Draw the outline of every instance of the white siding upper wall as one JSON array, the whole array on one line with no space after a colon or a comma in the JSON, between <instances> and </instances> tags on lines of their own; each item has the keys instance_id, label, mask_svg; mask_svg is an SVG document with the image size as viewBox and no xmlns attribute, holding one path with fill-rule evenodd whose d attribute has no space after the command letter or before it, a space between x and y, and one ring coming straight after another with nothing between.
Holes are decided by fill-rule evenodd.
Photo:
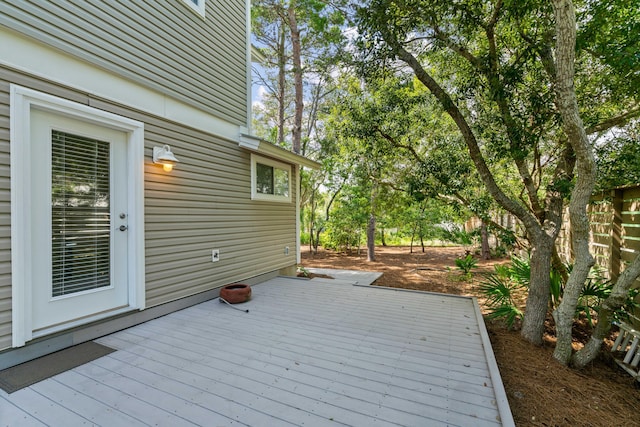
<instances>
[{"instance_id":1,"label":"white siding upper wall","mask_svg":"<svg viewBox=\"0 0 640 427\"><path fill-rule=\"evenodd\" d=\"M160 1L127 1L80 0L76 1L16 1L0 3L0 24L139 84L174 98L237 125L246 126L248 121L247 112L248 89L246 31L246 2L237 0L220 2L208 1L204 20L182 0Z\"/></svg>"},{"instance_id":2,"label":"white siding upper wall","mask_svg":"<svg viewBox=\"0 0 640 427\"><path fill-rule=\"evenodd\" d=\"M0 350L11 346L11 282L9 128L9 84L14 83L144 122L145 128L145 238L146 306L150 307L265 273L294 265L296 261L296 204L252 201L250 197L250 153L239 148L237 142L223 139L204 132L156 117L68 88L0 66ZM180 162L170 174L151 162L152 146L169 144ZM220 262L211 262L211 249L220 249ZM285 255L285 246L290 248L289 255Z\"/></svg>"}]
</instances>

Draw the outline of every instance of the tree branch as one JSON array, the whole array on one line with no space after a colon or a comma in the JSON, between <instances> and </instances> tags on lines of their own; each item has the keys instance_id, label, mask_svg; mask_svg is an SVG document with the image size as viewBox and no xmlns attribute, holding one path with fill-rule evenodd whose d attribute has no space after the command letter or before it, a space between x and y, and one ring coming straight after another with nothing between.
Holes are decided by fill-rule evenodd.
<instances>
[{"instance_id":1,"label":"tree branch","mask_svg":"<svg viewBox=\"0 0 640 427\"><path fill-rule=\"evenodd\" d=\"M514 232L506 228L489 217L481 217L482 221L489 225L493 228L505 232ZM456 199L461 203L466 206L470 206L470 201L463 196L458 192L454 192L453 194ZM525 247L521 239L515 236L516 241L516 245L520 247ZM439 198L445 201L451 201L446 196L438 195ZM478 213L471 211L476 215Z\"/></svg>"},{"instance_id":2,"label":"tree branch","mask_svg":"<svg viewBox=\"0 0 640 427\"><path fill-rule=\"evenodd\" d=\"M419 155L413 146L401 144L393 137L389 135L382 131L379 127L375 127L374 130L379 133L382 137L396 147L404 149L410 152L415 159L420 163L424 163L424 159Z\"/></svg>"},{"instance_id":3,"label":"tree branch","mask_svg":"<svg viewBox=\"0 0 640 427\"><path fill-rule=\"evenodd\" d=\"M487 23L485 28L487 29L491 28L491 29L495 28L501 12L502 10L503 2L502 0L498 0L494 8L492 15Z\"/></svg>"},{"instance_id":4,"label":"tree branch","mask_svg":"<svg viewBox=\"0 0 640 427\"><path fill-rule=\"evenodd\" d=\"M414 56L387 35L387 42L395 51L398 57L413 69L416 76L433 94L456 124L461 133L466 144L471 158L475 165L481 178L487 189L501 206L519 218L524 223L531 227L538 227L537 220L528 210L510 198L500 189L487 165L479 147L476 137L461 112L448 94L421 65Z\"/></svg>"},{"instance_id":5,"label":"tree branch","mask_svg":"<svg viewBox=\"0 0 640 427\"><path fill-rule=\"evenodd\" d=\"M512 156L526 190L531 208L536 217L541 223L544 219L544 209L540 202L537 192L537 189L525 161L520 152L522 149L522 130L511 114L504 91L504 87L500 79L499 63L495 33L495 26L499 17L501 9L502 1L498 1L485 31L489 47L489 70L485 74L490 85L493 94L494 100L497 104L508 136L511 144Z\"/></svg>"},{"instance_id":6,"label":"tree branch","mask_svg":"<svg viewBox=\"0 0 640 427\"><path fill-rule=\"evenodd\" d=\"M481 64L480 60L476 57L468 50L464 47L456 43L445 33L441 31L438 27L434 27L434 34L436 39L444 42L447 47L465 59L472 64L475 68L481 68Z\"/></svg>"},{"instance_id":7,"label":"tree branch","mask_svg":"<svg viewBox=\"0 0 640 427\"><path fill-rule=\"evenodd\" d=\"M585 129L587 134L592 134L605 131L610 129L614 127L624 125L632 119L640 116L640 106L636 106L628 111L617 116L612 117L605 120L597 124L591 126Z\"/></svg>"}]
</instances>

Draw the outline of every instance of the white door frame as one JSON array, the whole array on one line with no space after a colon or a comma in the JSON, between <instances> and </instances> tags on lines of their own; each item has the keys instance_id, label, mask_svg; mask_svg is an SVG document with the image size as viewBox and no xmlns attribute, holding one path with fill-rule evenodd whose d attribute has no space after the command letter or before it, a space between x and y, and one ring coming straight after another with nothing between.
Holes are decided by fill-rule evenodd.
<instances>
[{"instance_id":1,"label":"white door frame","mask_svg":"<svg viewBox=\"0 0 640 427\"><path fill-rule=\"evenodd\" d=\"M127 134L127 149L128 163L127 167L128 197L128 287L129 305L124 311L145 308L144 240L144 124L138 121L30 89L11 84L10 91L11 207L12 299L12 347L20 347L33 338L32 317L31 272L36 262L31 256L31 215L29 202L31 194L30 140L31 110L38 109L122 131ZM113 316L115 312L108 312L84 319L76 324L66 324L39 332L38 336L97 320L103 317Z\"/></svg>"}]
</instances>

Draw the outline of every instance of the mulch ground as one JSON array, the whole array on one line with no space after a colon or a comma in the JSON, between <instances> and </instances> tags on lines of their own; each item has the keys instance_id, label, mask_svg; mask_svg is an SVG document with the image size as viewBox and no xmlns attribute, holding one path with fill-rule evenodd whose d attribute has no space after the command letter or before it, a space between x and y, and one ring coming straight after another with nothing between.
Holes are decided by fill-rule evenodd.
<instances>
[{"instance_id":1,"label":"mulch ground","mask_svg":"<svg viewBox=\"0 0 640 427\"><path fill-rule=\"evenodd\" d=\"M485 321L516 424L522 426L640 426L640 384L617 366L606 351L591 366L579 371L561 366L552 357L554 341L551 329L542 346L535 346L521 339L518 331L509 331L501 323ZM409 247L376 247L376 261L366 262L366 249L359 253L345 254L321 249L316 255L303 248L302 267L335 268L384 272L383 276L373 284L377 285L471 296L477 296L477 286L480 273L493 271L493 266L506 260L480 260L471 280L464 280L455 268L455 259L465 255L464 247L427 247L423 253L418 246L412 254ZM481 306L483 298L478 298Z\"/></svg>"}]
</instances>

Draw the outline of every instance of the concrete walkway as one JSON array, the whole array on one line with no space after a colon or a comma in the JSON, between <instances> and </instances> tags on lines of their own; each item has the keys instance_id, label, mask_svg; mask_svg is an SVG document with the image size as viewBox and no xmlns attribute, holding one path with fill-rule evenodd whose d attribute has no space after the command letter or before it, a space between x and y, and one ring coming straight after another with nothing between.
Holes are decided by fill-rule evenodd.
<instances>
[{"instance_id":1,"label":"concrete walkway","mask_svg":"<svg viewBox=\"0 0 640 427\"><path fill-rule=\"evenodd\" d=\"M384 274L380 272L375 272L352 270L317 268L306 268L306 270L312 273L330 276L337 280L350 282L355 285L370 285Z\"/></svg>"}]
</instances>

